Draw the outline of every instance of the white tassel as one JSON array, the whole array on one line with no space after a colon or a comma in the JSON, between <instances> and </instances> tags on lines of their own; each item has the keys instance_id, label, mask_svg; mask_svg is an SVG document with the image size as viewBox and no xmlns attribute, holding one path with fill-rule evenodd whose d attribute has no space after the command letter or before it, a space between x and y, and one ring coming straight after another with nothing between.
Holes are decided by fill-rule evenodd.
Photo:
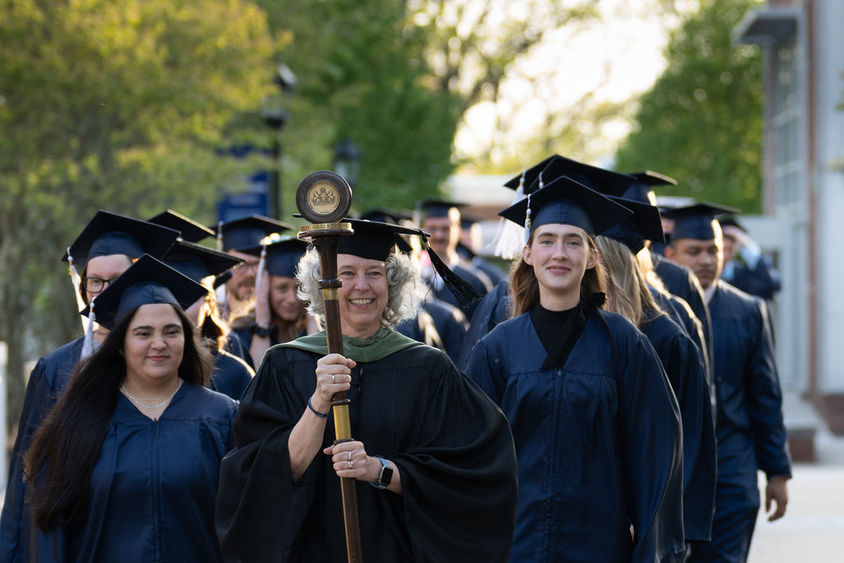
<instances>
[{"instance_id":1,"label":"white tassel","mask_svg":"<svg viewBox=\"0 0 844 563\"><path fill-rule=\"evenodd\" d=\"M262 244L262 247L259 261L256 275L256 279L255 283L257 288L261 283L262 279L265 274L266 262L266 244Z\"/></svg>"},{"instance_id":2,"label":"white tassel","mask_svg":"<svg viewBox=\"0 0 844 563\"><path fill-rule=\"evenodd\" d=\"M95 345L93 336L94 330L94 326L96 321L95 317L94 308L95 300L92 300L89 306L88 322L84 337L82 351L81 350L80 360L90 357L94 352Z\"/></svg>"},{"instance_id":3,"label":"white tassel","mask_svg":"<svg viewBox=\"0 0 844 563\"><path fill-rule=\"evenodd\" d=\"M523 228L509 220L500 218L495 238L493 242L495 255L508 260L513 259L520 255L522 250L524 237ZM524 171L520 177L520 181L513 200L510 205L512 205L524 199Z\"/></svg>"}]
</instances>

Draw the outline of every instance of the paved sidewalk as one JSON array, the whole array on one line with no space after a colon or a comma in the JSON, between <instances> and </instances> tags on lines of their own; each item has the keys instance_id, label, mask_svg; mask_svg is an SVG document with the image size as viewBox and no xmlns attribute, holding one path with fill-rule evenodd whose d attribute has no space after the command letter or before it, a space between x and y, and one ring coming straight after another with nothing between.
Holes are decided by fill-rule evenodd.
<instances>
[{"instance_id":1,"label":"paved sidewalk","mask_svg":"<svg viewBox=\"0 0 844 563\"><path fill-rule=\"evenodd\" d=\"M795 562L828 563L844 561L844 462L844 439L820 433L816 438L818 464L795 464L793 478L789 483L789 502L787 512L783 519L773 523L767 522L766 515L761 511L754 534L748 563L790 563ZM760 493L764 495L764 476L760 480Z\"/></svg>"}]
</instances>

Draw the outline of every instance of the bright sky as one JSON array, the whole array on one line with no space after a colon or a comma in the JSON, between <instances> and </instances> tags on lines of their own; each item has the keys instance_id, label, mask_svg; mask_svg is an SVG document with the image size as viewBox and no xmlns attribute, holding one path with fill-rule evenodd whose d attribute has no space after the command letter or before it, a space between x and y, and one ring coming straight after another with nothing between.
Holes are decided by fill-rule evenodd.
<instances>
[{"instance_id":1,"label":"bright sky","mask_svg":"<svg viewBox=\"0 0 844 563\"><path fill-rule=\"evenodd\" d=\"M490 153L492 144L500 148L491 151L493 161L507 154L517 154L519 148L536 136L534 131L544 126L549 111L567 113L572 111L572 106L586 94L593 93L586 105L604 102L624 102L648 90L664 68L665 62L662 53L667 41L669 31L679 23L678 17L667 15L660 0L600 0L598 5L602 13L601 21L551 33L525 57L516 63L502 84L498 103L483 102L470 109L456 137L457 156L468 157ZM617 119L610 120L584 140L582 158L604 163L611 159L618 144L629 131L629 116L620 115ZM675 0L674 4L684 12L696 6L696 0ZM624 108L631 116L635 106L629 105Z\"/></svg>"}]
</instances>

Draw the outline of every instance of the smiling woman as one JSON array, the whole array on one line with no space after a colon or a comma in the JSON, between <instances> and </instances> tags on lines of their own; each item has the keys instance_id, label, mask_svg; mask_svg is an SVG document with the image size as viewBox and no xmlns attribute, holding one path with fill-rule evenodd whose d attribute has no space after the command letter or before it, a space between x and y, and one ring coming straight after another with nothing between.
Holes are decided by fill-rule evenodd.
<instances>
[{"instance_id":1,"label":"smiling woman","mask_svg":"<svg viewBox=\"0 0 844 563\"><path fill-rule=\"evenodd\" d=\"M208 292L204 287L148 255L139 260L92 301L99 322L111 331L99 349L77 367L67 390L39 428L25 457L25 471L30 484L32 512L38 527L29 560L141 560L146 561L221 560L213 525L213 511L220 457L231 447L236 402L206 388L210 373L210 352L197 340L193 326L182 310ZM167 491L163 496L149 491Z\"/></svg>"},{"instance_id":2,"label":"smiling woman","mask_svg":"<svg viewBox=\"0 0 844 563\"><path fill-rule=\"evenodd\" d=\"M515 460L512 439L501 411L453 365L444 352L409 339L391 329L397 322L415 311L418 275L407 258L395 252L397 234L421 232L385 223L353 220L354 235L341 238L337 254L338 276L342 283L338 293L344 355L327 354L325 331L270 348L240 404L236 447L222 463L216 523L224 556L232 560L345 561L339 476L371 485L357 488L363 561L506 561L511 539L516 498ZM301 294L313 315L323 316L318 257L315 251L307 252L298 266ZM348 391L352 440L334 443L334 426L328 423L333 395Z\"/></svg>"}]
</instances>

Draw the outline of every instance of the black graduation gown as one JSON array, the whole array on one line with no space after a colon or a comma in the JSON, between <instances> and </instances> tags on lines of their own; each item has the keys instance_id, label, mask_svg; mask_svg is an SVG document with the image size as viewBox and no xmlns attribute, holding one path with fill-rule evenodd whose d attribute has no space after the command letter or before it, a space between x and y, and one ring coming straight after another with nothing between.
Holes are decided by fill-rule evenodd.
<instances>
[{"instance_id":1,"label":"black graduation gown","mask_svg":"<svg viewBox=\"0 0 844 563\"><path fill-rule=\"evenodd\" d=\"M37 561L42 562L169 562L182 561L213 562L222 560L214 528L213 517L220 460L233 445L232 427L236 412L236 403L228 397L197 385L184 383L157 421L144 416L124 395L120 394L97 461L91 473L88 509L84 519L78 524L37 533Z\"/></svg>"},{"instance_id":2,"label":"black graduation gown","mask_svg":"<svg viewBox=\"0 0 844 563\"><path fill-rule=\"evenodd\" d=\"M746 558L760 502L757 484L757 470L763 470L768 476L791 476L791 466L787 446L787 436L782 413L782 397L775 363L771 332L764 300L749 295L719 280L709 304L713 325L713 347L716 360L713 371L717 396L717 438L718 467L715 514L711 542L698 560L705 561L719 558L738 561Z\"/></svg>"},{"instance_id":3,"label":"black graduation gown","mask_svg":"<svg viewBox=\"0 0 844 563\"><path fill-rule=\"evenodd\" d=\"M32 437L46 415L55 404L68 382L72 371L81 356L83 336L64 345L39 359L28 380L23 407L19 420L17 437L11 455L5 499L0 520L0 561L11 563L27 560L27 554L30 520L30 514L25 502L26 484L23 478L23 457L29 447Z\"/></svg>"},{"instance_id":4,"label":"black graduation gown","mask_svg":"<svg viewBox=\"0 0 844 563\"><path fill-rule=\"evenodd\" d=\"M456 307L432 297L428 297L420 303L419 311L416 317L404 320L395 327L395 331L417 341L440 349L446 352L455 363L463 345L467 328L467 322L462 312Z\"/></svg>"},{"instance_id":5,"label":"black graduation gown","mask_svg":"<svg viewBox=\"0 0 844 563\"><path fill-rule=\"evenodd\" d=\"M496 285L491 291L484 296L477 306L475 313L470 323L457 363L458 368L465 370L472 351L476 343L500 323L510 318L512 302L509 292L509 282L505 280Z\"/></svg>"},{"instance_id":6,"label":"black graduation gown","mask_svg":"<svg viewBox=\"0 0 844 563\"><path fill-rule=\"evenodd\" d=\"M359 363L353 371L350 410L352 436L363 442L369 455L380 455L393 461L399 467L403 492L401 496L357 482L363 561L505 561L509 552L515 512L516 472L512 437L502 412L470 381L457 370L443 352L417 343L379 360ZM316 353L281 346L271 348L242 400L235 428L236 446L222 462L217 509L217 530L226 560L272 562L276 561L339 562L346 560L339 482L328 457L319 452L300 480L292 483L287 441L292 428L299 421L315 388ZM335 439L332 421L327 422L323 444L327 446Z\"/></svg>"},{"instance_id":7,"label":"black graduation gown","mask_svg":"<svg viewBox=\"0 0 844 563\"><path fill-rule=\"evenodd\" d=\"M710 540L715 491L717 458L714 420L709 382L704 371L702 356L697 347L680 326L665 315L653 316L656 311L648 311L651 320L642 324L642 331L647 336L658 355L674 391L681 412L683 437L683 451L684 531L687 540L706 541Z\"/></svg>"},{"instance_id":8,"label":"black graduation gown","mask_svg":"<svg viewBox=\"0 0 844 563\"><path fill-rule=\"evenodd\" d=\"M682 505L682 436L678 405L659 360L647 338L620 315L591 308L584 327L562 368L541 369L547 355L528 312L500 324L474 347L466 373L501 407L511 424L519 465L519 496L516 528L510 561L646 562L683 560L684 544ZM630 537L630 524L635 528L635 540Z\"/></svg>"},{"instance_id":9,"label":"black graduation gown","mask_svg":"<svg viewBox=\"0 0 844 563\"><path fill-rule=\"evenodd\" d=\"M236 400L240 399L251 380L254 375L254 371L245 361L238 357L223 350L218 352L214 356L214 366L211 378L210 385L211 389L224 394Z\"/></svg>"}]
</instances>

